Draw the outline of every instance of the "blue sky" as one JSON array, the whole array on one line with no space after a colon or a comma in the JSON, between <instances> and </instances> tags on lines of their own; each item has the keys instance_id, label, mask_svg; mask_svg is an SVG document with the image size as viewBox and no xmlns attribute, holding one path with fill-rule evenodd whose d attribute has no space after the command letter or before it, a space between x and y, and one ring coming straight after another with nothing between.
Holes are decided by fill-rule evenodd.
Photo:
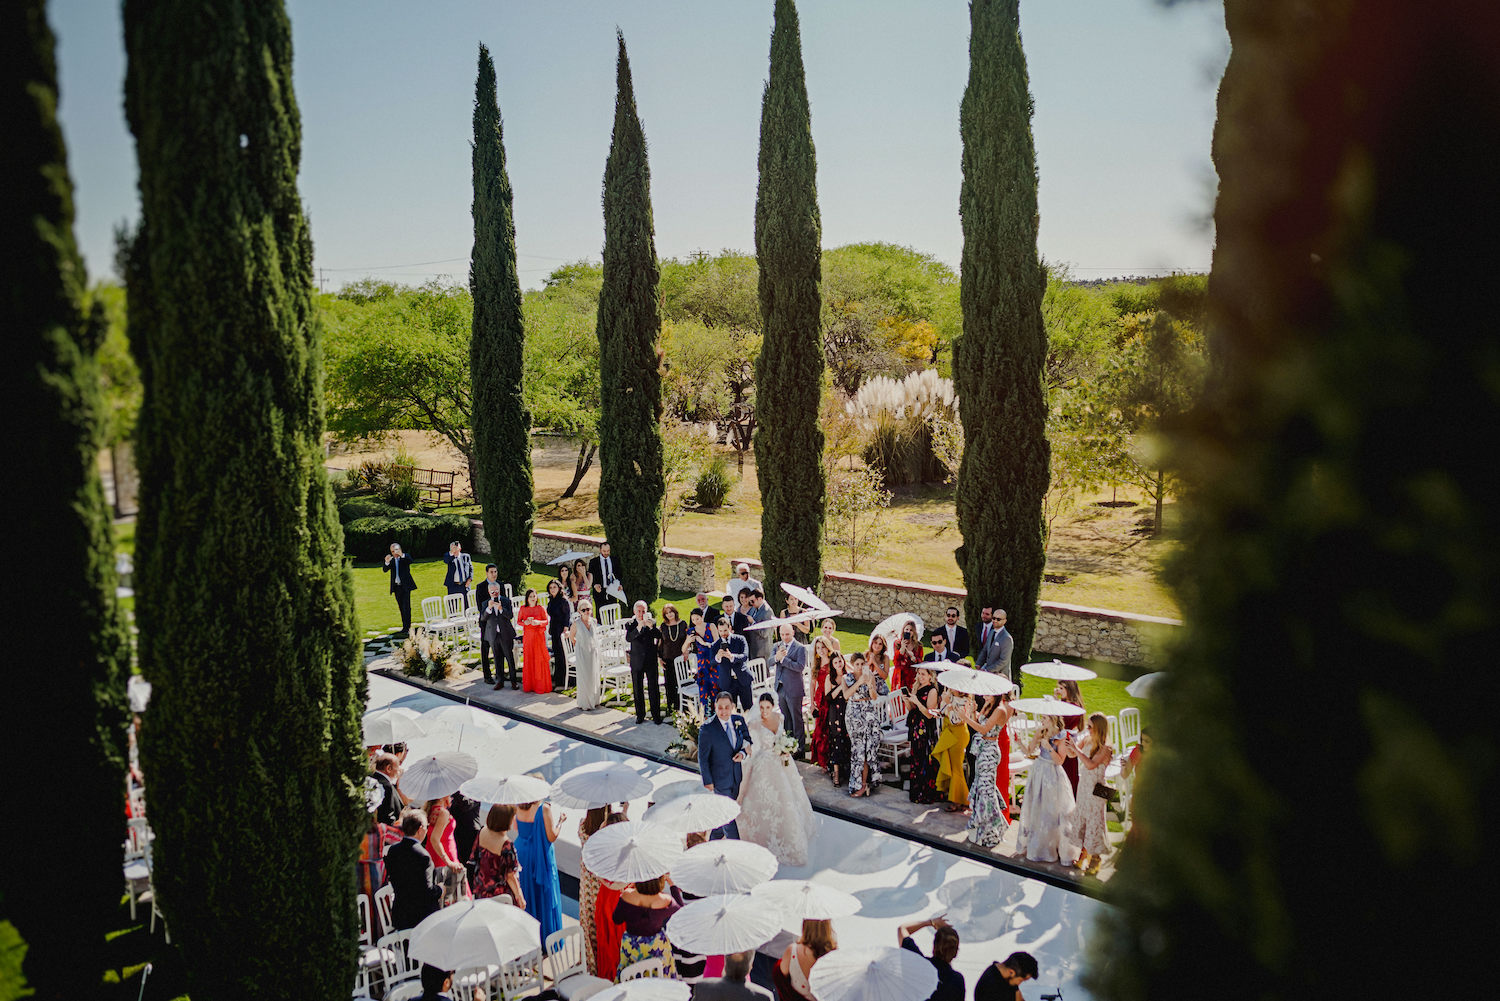
<instances>
[{"instance_id":1,"label":"blue sky","mask_svg":"<svg viewBox=\"0 0 1500 1001\"><path fill-rule=\"evenodd\" d=\"M602 246L601 180L613 116L615 26L624 31L650 154L658 251L664 258L727 248L752 250L760 97L767 70L772 3L768 0L288 0L294 31L296 88L303 119L302 193L311 220L317 267L329 290L370 273L413 284L441 275L463 283L471 244L469 144L477 43L486 42L495 57L524 286L535 286L562 261L598 257ZM1176 269L1206 270L1213 244L1207 217L1215 185L1209 155L1216 87L1229 50L1219 4L1161 6L1152 0L1031 0L1022 3L1022 27L1036 109L1042 255L1085 278ZM799 2L825 246L878 240L914 246L956 266L960 255L958 106L967 76L968 6L959 0L803 0ZM77 194L78 236L93 278L110 275L113 226L137 215L134 150L123 116L124 57L118 3L107 0L53 0L49 14L58 38L62 120Z\"/></svg>"}]
</instances>

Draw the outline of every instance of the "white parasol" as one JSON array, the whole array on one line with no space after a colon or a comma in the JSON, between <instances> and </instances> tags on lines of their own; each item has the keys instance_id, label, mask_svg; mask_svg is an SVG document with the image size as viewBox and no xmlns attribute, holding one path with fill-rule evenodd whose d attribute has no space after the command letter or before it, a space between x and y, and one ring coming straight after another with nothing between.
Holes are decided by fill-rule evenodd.
<instances>
[{"instance_id":1,"label":"white parasol","mask_svg":"<svg viewBox=\"0 0 1500 1001\"><path fill-rule=\"evenodd\" d=\"M586 809L639 798L652 792L653 784L625 762L605 761L587 764L573 769L558 778L551 787L551 799L562 806Z\"/></svg>"},{"instance_id":2,"label":"white parasol","mask_svg":"<svg viewBox=\"0 0 1500 1001\"><path fill-rule=\"evenodd\" d=\"M696 793L656 804L645 813L644 819L665 829L680 833L711 831L728 824L739 816L741 808L737 801L729 797L711 793Z\"/></svg>"},{"instance_id":3,"label":"white parasol","mask_svg":"<svg viewBox=\"0 0 1500 1001\"><path fill-rule=\"evenodd\" d=\"M809 986L818 1001L907 1001L930 997L938 983L936 967L926 957L900 947L859 948L836 949L818 960L809 976Z\"/></svg>"},{"instance_id":4,"label":"white parasol","mask_svg":"<svg viewBox=\"0 0 1500 1001\"><path fill-rule=\"evenodd\" d=\"M474 756L463 752L447 751L415 758L409 755L406 764L398 781L399 790L410 800L423 801L435 799L450 795L478 773L478 764Z\"/></svg>"},{"instance_id":5,"label":"white parasol","mask_svg":"<svg viewBox=\"0 0 1500 1001\"><path fill-rule=\"evenodd\" d=\"M363 727L365 747L404 742L425 735L426 727L409 709L390 707L366 713L363 719Z\"/></svg>"},{"instance_id":6,"label":"white parasol","mask_svg":"<svg viewBox=\"0 0 1500 1001\"><path fill-rule=\"evenodd\" d=\"M1158 689L1163 682L1166 676L1165 672L1152 672L1140 676L1126 686L1125 692L1133 697L1140 699L1151 699L1159 696Z\"/></svg>"},{"instance_id":7,"label":"white parasol","mask_svg":"<svg viewBox=\"0 0 1500 1001\"><path fill-rule=\"evenodd\" d=\"M521 908L490 899L462 901L437 911L422 920L411 932L409 954L412 959L448 970L468 967L506 964L536 950L540 937L540 922Z\"/></svg>"},{"instance_id":8,"label":"white parasol","mask_svg":"<svg viewBox=\"0 0 1500 1001\"><path fill-rule=\"evenodd\" d=\"M681 834L646 821L613 823L592 835L583 847L582 863L599 878L614 882L635 882L659 877L671 871L683 855Z\"/></svg>"},{"instance_id":9,"label":"white parasol","mask_svg":"<svg viewBox=\"0 0 1500 1001\"><path fill-rule=\"evenodd\" d=\"M736 894L749 891L771 879L778 869L778 863L773 853L766 848L750 842L727 838L703 843L687 850L671 870L672 882L685 892L701 897L723 894Z\"/></svg>"},{"instance_id":10,"label":"white parasol","mask_svg":"<svg viewBox=\"0 0 1500 1001\"><path fill-rule=\"evenodd\" d=\"M480 729L500 731L504 729L503 722L496 714L466 703L445 705L422 713L418 720L426 727L428 734L446 731L460 731L466 729Z\"/></svg>"},{"instance_id":11,"label":"white parasol","mask_svg":"<svg viewBox=\"0 0 1500 1001\"><path fill-rule=\"evenodd\" d=\"M1022 698L1012 700L1010 704L1013 710L1035 715L1062 717L1082 716L1086 713L1082 707L1048 697L1046 698Z\"/></svg>"},{"instance_id":12,"label":"white parasol","mask_svg":"<svg viewBox=\"0 0 1500 1001\"><path fill-rule=\"evenodd\" d=\"M750 890L752 897L778 909L786 922L799 922L803 920L829 920L855 915L861 908L859 900L850 893L807 880L772 880Z\"/></svg>"},{"instance_id":13,"label":"white parasol","mask_svg":"<svg viewBox=\"0 0 1500 1001\"><path fill-rule=\"evenodd\" d=\"M1000 675L965 667L953 667L942 671L937 676L938 683L944 687L956 691L979 696L1003 695L1015 689L1015 685Z\"/></svg>"},{"instance_id":14,"label":"white parasol","mask_svg":"<svg viewBox=\"0 0 1500 1001\"><path fill-rule=\"evenodd\" d=\"M1097 672L1075 665L1064 663L1055 659L1048 662L1039 662L1026 664L1022 668L1023 673L1041 678L1079 682L1097 678Z\"/></svg>"},{"instance_id":15,"label":"white parasol","mask_svg":"<svg viewBox=\"0 0 1500 1001\"><path fill-rule=\"evenodd\" d=\"M591 561L596 555L596 553L580 551L568 551L548 561L548 565L556 566L564 564L570 564L578 559L582 559L586 562Z\"/></svg>"},{"instance_id":16,"label":"white parasol","mask_svg":"<svg viewBox=\"0 0 1500 1001\"><path fill-rule=\"evenodd\" d=\"M461 790L466 797L483 803L513 805L521 805L540 801L547 798L550 792L550 785L545 780L526 774L506 775L489 774L475 777L463 783Z\"/></svg>"},{"instance_id":17,"label":"white parasol","mask_svg":"<svg viewBox=\"0 0 1500 1001\"><path fill-rule=\"evenodd\" d=\"M783 592L797 598L800 603L811 610L821 612L823 617L827 617L835 613L830 610L830 606L815 593L809 589L793 584L782 582L780 586Z\"/></svg>"},{"instance_id":18,"label":"white parasol","mask_svg":"<svg viewBox=\"0 0 1500 1001\"><path fill-rule=\"evenodd\" d=\"M692 988L684 981L652 976L633 979L610 987L600 993L592 995L592 1001L689 1001Z\"/></svg>"},{"instance_id":19,"label":"white parasol","mask_svg":"<svg viewBox=\"0 0 1500 1001\"><path fill-rule=\"evenodd\" d=\"M909 622L914 623L919 639L924 633L924 623L920 616L909 612L900 612L887 617L876 625L871 631L871 636L880 635L887 637L888 646L894 646L895 639L899 636L905 624Z\"/></svg>"},{"instance_id":20,"label":"white parasol","mask_svg":"<svg viewBox=\"0 0 1500 1001\"><path fill-rule=\"evenodd\" d=\"M758 948L781 933L780 913L746 894L709 896L686 904L669 919L665 931L672 945L688 951L708 955L724 955Z\"/></svg>"}]
</instances>

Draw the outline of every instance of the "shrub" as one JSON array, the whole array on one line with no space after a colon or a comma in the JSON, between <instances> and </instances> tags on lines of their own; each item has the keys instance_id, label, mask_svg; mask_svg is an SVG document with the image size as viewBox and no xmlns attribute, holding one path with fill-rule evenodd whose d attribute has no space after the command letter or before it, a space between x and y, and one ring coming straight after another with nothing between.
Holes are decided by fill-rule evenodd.
<instances>
[{"instance_id":1,"label":"shrub","mask_svg":"<svg viewBox=\"0 0 1500 1001\"><path fill-rule=\"evenodd\" d=\"M449 543L456 540L468 548L473 544L473 525L468 518L457 515L438 516L402 513L399 517L364 517L353 520L344 525L345 551L358 562L372 562L380 560L388 553L391 542L399 542L406 552L414 556L445 552Z\"/></svg>"},{"instance_id":2,"label":"shrub","mask_svg":"<svg viewBox=\"0 0 1500 1001\"><path fill-rule=\"evenodd\" d=\"M344 523L367 518L399 518L408 516L407 512L369 494L363 494L345 499L339 503L339 511L340 521Z\"/></svg>"},{"instance_id":3,"label":"shrub","mask_svg":"<svg viewBox=\"0 0 1500 1001\"><path fill-rule=\"evenodd\" d=\"M695 501L700 508L716 509L722 506L733 484L727 466L726 458L717 455L700 474L696 482L695 493Z\"/></svg>"},{"instance_id":4,"label":"shrub","mask_svg":"<svg viewBox=\"0 0 1500 1001\"><path fill-rule=\"evenodd\" d=\"M404 510L415 507L420 495L419 489L414 482L414 460L402 449L398 449L396 455L386 466L384 478L377 491L380 497L389 504Z\"/></svg>"}]
</instances>

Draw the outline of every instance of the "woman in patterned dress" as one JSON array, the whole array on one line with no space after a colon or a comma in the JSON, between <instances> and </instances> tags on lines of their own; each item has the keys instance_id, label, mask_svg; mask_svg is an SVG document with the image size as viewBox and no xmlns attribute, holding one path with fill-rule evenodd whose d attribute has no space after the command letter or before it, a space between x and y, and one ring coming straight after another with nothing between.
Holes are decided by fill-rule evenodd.
<instances>
[{"instance_id":1,"label":"woman in patterned dress","mask_svg":"<svg viewBox=\"0 0 1500 1001\"><path fill-rule=\"evenodd\" d=\"M1092 876L1097 873L1109 848L1107 833L1106 800L1093 794L1096 785L1104 783L1105 773L1113 757L1114 750L1108 743L1108 719L1101 713L1095 712L1088 716L1087 731L1076 749L1079 779L1078 793L1070 833L1073 839L1080 843L1081 851L1075 864L1078 869Z\"/></svg>"},{"instance_id":2,"label":"woman in patterned dress","mask_svg":"<svg viewBox=\"0 0 1500 1001\"><path fill-rule=\"evenodd\" d=\"M516 807L512 805L493 804L486 817L485 826L478 834L473 851L473 859L476 863L476 875L473 890L476 900L510 894L513 904L524 909L526 902L519 883L520 865L514 846L508 836L515 826Z\"/></svg>"},{"instance_id":3,"label":"woman in patterned dress","mask_svg":"<svg viewBox=\"0 0 1500 1001\"><path fill-rule=\"evenodd\" d=\"M881 711L874 698L888 694L889 690L887 683L877 672L875 665L857 652L851 659L851 666L856 676L846 710L846 721L850 746L849 783L849 795L853 797L869 797L873 785L881 781L877 756L881 729Z\"/></svg>"},{"instance_id":4,"label":"woman in patterned dress","mask_svg":"<svg viewBox=\"0 0 1500 1001\"><path fill-rule=\"evenodd\" d=\"M978 711L966 711L966 721L980 740L980 747L976 757L974 780L970 790L971 817L967 828L969 841L984 847L999 846L1007 827L996 783L999 760L998 740L1000 732L1007 724L1011 711L1008 705L997 696L988 696Z\"/></svg>"},{"instance_id":5,"label":"woman in patterned dress","mask_svg":"<svg viewBox=\"0 0 1500 1001\"><path fill-rule=\"evenodd\" d=\"M815 721L810 743L811 759L823 770L828 770L828 750L829 740L828 717L828 690L825 681L829 673L829 661L833 652L822 635L813 641L812 656L812 673L813 681L811 692L813 696Z\"/></svg>"},{"instance_id":6,"label":"woman in patterned dress","mask_svg":"<svg viewBox=\"0 0 1500 1001\"><path fill-rule=\"evenodd\" d=\"M584 933L586 967L591 975L603 976L597 972L597 948L599 940L596 918L596 904L600 898L603 882L580 861L579 924ZM607 825L624 819L628 804L622 804L622 811L614 812L607 805L588 809L578 828L581 849L592 835ZM610 935L605 945L612 965L618 950L617 935ZM608 903L611 911L618 894L617 890Z\"/></svg>"},{"instance_id":7,"label":"woman in patterned dress","mask_svg":"<svg viewBox=\"0 0 1500 1001\"><path fill-rule=\"evenodd\" d=\"M847 723L847 712L849 689L854 680L854 675L848 671L843 655L835 651L830 658L829 669L824 679L824 698L827 709L827 742L828 771L834 786L841 786L848 778L851 753L851 747Z\"/></svg>"},{"instance_id":8,"label":"woman in patterned dress","mask_svg":"<svg viewBox=\"0 0 1500 1001\"><path fill-rule=\"evenodd\" d=\"M655 957L662 959L669 977L675 978L672 947L665 933L665 927L669 919L684 904L681 892L666 875L654 879L642 880L622 892L613 914L615 920L624 926L619 953L619 969L623 970L631 964Z\"/></svg>"},{"instance_id":9,"label":"woman in patterned dress","mask_svg":"<svg viewBox=\"0 0 1500 1001\"><path fill-rule=\"evenodd\" d=\"M711 658L710 651L716 641L713 632L706 624L703 611L695 607L690 613L688 634L683 651L698 687L698 695L704 718L711 716L713 701L719 689L719 673L717 663Z\"/></svg>"},{"instance_id":10,"label":"woman in patterned dress","mask_svg":"<svg viewBox=\"0 0 1500 1001\"><path fill-rule=\"evenodd\" d=\"M1074 751L1069 734L1060 718L1043 715L1027 749L1028 755L1037 756L1028 773L1017 841L1017 851L1031 861L1064 862L1073 858L1073 847L1068 838L1068 828L1076 802L1062 765Z\"/></svg>"},{"instance_id":11,"label":"woman in patterned dress","mask_svg":"<svg viewBox=\"0 0 1500 1001\"><path fill-rule=\"evenodd\" d=\"M938 702L938 689L932 667L918 666L915 671L915 693L904 697L910 708L906 717L912 756L909 796L911 802L926 804L940 802L944 795L937 790L938 761L933 757L941 721Z\"/></svg>"},{"instance_id":12,"label":"woman in patterned dress","mask_svg":"<svg viewBox=\"0 0 1500 1001\"><path fill-rule=\"evenodd\" d=\"M888 652L888 642L885 636L876 634L870 637L868 647L864 657L876 675L888 684L892 675L894 664Z\"/></svg>"}]
</instances>

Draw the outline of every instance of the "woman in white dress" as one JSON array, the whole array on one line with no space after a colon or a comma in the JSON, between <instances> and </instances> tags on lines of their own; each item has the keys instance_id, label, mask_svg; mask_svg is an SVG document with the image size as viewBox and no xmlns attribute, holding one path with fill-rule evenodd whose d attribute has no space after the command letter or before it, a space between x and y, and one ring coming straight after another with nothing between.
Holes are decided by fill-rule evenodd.
<instances>
[{"instance_id":1,"label":"woman in white dress","mask_svg":"<svg viewBox=\"0 0 1500 1001\"><path fill-rule=\"evenodd\" d=\"M576 703L581 710L594 710L600 705L601 686L600 673L597 652L597 628L592 616L592 600L585 598L577 603L577 614L570 628L569 637L574 649L574 662L577 686Z\"/></svg>"},{"instance_id":2,"label":"woman in white dress","mask_svg":"<svg viewBox=\"0 0 1500 1001\"><path fill-rule=\"evenodd\" d=\"M1017 847L1018 852L1030 861L1072 863L1076 849L1067 835L1075 805L1072 789L1063 768L1063 762L1073 750L1070 736L1059 717L1041 716L1037 730L1027 745L1027 755L1036 759L1029 769L1023 803Z\"/></svg>"},{"instance_id":3,"label":"woman in white dress","mask_svg":"<svg viewBox=\"0 0 1500 1001\"><path fill-rule=\"evenodd\" d=\"M782 729L782 718L770 693L760 695L759 714L751 714L747 722L752 741L749 755L744 762L739 799L741 810L737 825L741 839L762 845L771 851L780 863L795 866L807 865L809 857L809 844L816 825L812 808L798 770L789 755L785 758L774 748Z\"/></svg>"}]
</instances>

